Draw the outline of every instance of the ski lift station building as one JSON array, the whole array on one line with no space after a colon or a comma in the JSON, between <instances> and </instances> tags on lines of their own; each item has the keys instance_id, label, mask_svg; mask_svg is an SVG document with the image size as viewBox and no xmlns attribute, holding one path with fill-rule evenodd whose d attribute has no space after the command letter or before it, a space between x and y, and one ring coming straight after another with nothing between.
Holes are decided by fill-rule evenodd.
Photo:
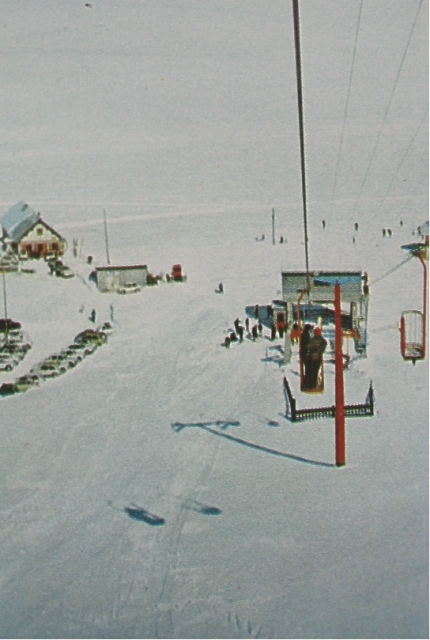
<instances>
[{"instance_id":1,"label":"ski lift station building","mask_svg":"<svg viewBox=\"0 0 430 640\"><path fill-rule=\"evenodd\" d=\"M5 248L9 247L11 251L20 257L37 258L54 255L59 256L63 255L67 246L65 239L41 218L40 213L36 213L29 205L22 201L15 205L1 218L0 222L2 233L2 243Z\"/></svg>"},{"instance_id":2,"label":"ski lift station building","mask_svg":"<svg viewBox=\"0 0 430 640\"><path fill-rule=\"evenodd\" d=\"M129 285L136 284L142 287L147 284L148 269L146 265L119 265L115 266L109 265L108 266L96 267L96 278L97 288L102 292L114 292L125 285Z\"/></svg>"},{"instance_id":3,"label":"ski lift station building","mask_svg":"<svg viewBox=\"0 0 430 640\"><path fill-rule=\"evenodd\" d=\"M357 271L312 271L308 273L304 271L282 271L282 293L286 311L287 327L291 325L300 318L304 321L310 321L317 322L321 316L324 325L334 323L334 311L331 307L334 303L334 284L339 283L341 289L342 323L343 328L354 333L356 351L364 355L366 351L367 331L367 314L369 294L366 272Z\"/></svg>"}]
</instances>

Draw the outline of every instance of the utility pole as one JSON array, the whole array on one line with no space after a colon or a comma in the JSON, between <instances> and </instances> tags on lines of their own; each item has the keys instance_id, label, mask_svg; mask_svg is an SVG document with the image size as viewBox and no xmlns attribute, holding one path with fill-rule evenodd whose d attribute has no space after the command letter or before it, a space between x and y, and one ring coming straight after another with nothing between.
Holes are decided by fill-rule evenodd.
<instances>
[{"instance_id":1,"label":"utility pole","mask_svg":"<svg viewBox=\"0 0 430 640\"><path fill-rule=\"evenodd\" d=\"M275 210L276 209L272 208L272 244L275 245Z\"/></svg>"},{"instance_id":2,"label":"utility pole","mask_svg":"<svg viewBox=\"0 0 430 640\"><path fill-rule=\"evenodd\" d=\"M106 214L105 209L103 209L104 221L105 241L106 246L107 262L109 266L110 264L109 249L108 242L107 223L106 218Z\"/></svg>"},{"instance_id":3,"label":"utility pole","mask_svg":"<svg viewBox=\"0 0 430 640\"><path fill-rule=\"evenodd\" d=\"M6 285L5 274L5 270L2 271L3 286L4 304L5 324L5 334L6 342L8 342L8 317L7 306Z\"/></svg>"},{"instance_id":4,"label":"utility pole","mask_svg":"<svg viewBox=\"0 0 430 640\"><path fill-rule=\"evenodd\" d=\"M335 311L335 403L336 407L335 420L335 431L336 467L345 466L346 462L345 449L345 420L344 397L343 357L342 352L342 338L341 311L341 295L339 282L336 282L334 289L335 297L334 301Z\"/></svg>"},{"instance_id":5,"label":"utility pole","mask_svg":"<svg viewBox=\"0 0 430 640\"><path fill-rule=\"evenodd\" d=\"M2 272L3 284L4 304L4 308L5 318L7 321L8 316L7 307L6 286L5 276L5 272L4 270Z\"/></svg>"}]
</instances>

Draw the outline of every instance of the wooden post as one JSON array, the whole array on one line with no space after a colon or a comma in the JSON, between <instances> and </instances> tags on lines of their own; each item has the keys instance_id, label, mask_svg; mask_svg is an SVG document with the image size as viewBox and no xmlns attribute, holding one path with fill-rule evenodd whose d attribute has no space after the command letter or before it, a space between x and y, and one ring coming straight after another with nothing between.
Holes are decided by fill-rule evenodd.
<instances>
[{"instance_id":1,"label":"wooden post","mask_svg":"<svg viewBox=\"0 0 430 640\"><path fill-rule=\"evenodd\" d=\"M336 466L343 466L346 464L345 448L345 421L344 398L343 360L342 351L342 337L341 314L341 295L339 282L335 286L335 353L335 396L336 406L335 429Z\"/></svg>"}]
</instances>

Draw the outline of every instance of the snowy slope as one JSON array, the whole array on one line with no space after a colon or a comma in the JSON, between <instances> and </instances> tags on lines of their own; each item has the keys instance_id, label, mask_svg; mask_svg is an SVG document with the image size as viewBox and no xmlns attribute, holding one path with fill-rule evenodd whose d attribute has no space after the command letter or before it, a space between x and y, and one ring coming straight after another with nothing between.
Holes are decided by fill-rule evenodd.
<instances>
[{"instance_id":1,"label":"snowy slope","mask_svg":"<svg viewBox=\"0 0 430 640\"><path fill-rule=\"evenodd\" d=\"M345 378L346 400L362 402L372 379L377 400L374 418L347 419L347 466L334 468L334 420L292 424L286 420L282 383L284 372L297 385L297 352L288 368L280 365L268 336L225 349L220 345L237 315L244 321L246 307L280 298L281 269L304 269L291 16L283 2L176 2L130 2L67 6L55 2L37 3L37 9L17 1L9 8L2 47L8 61L1 75L10 90L5 109L2 177L4 208L23 197L71 242L76 236L84 250L81 258L65 257L77 276L70 280L52 279L42 263L35 274L6 275L9 316L21 321L34 346L13 374L0 374L3 382L22 374L43 357L67 345L88 324L88 312L95 307L98 321L108 320L110 304L114 307L114 332L105 345L75 369L24 394L0 399L2 446L0 450L0 636L5 637L277 638L294 637L428 637L428 365L404 363L400 357L398 323L402 309L420 308L422 267L415 258L377 283L379 278L406 257L399 245L413 241L412 230L427 217L426 126L410 144L427 106L424 76L427 22L423 5L405 65L370 179L357 196L417 9L417 3L381 2L363 10L363 56L358 56L351 115L335 199L331 195L359 3L310 3L303 15L307 91L311 269L365 269L370 275L369 357L353 361ZM131 296L100 294L88 281L87 253L100 265L105 262L102 210L107 209L112 262L145 262L155 274L181 261L188 276L187 283L158 285ZM156 527L131 517L124 509L133 505L165 520ZM277 210L277 237L284 234L288 243L271 245L271 206ZM326 367L326 394L316 402L331 404L334 372ZM382 238L381 227L391 227L393 238ZM335 46L328 30L342 38ZM224 296L213 292L222 280ZM297 392L299 406L310 402ZM25 85L27 101L18 93Z\"/></svg>"}]
</instances>

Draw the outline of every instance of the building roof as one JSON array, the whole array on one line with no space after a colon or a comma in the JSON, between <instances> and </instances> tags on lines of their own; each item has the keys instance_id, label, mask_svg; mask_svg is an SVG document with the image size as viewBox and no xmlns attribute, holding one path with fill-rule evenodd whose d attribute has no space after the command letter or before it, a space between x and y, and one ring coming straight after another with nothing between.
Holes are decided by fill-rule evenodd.
<instances>
[{"instance_id":1,"label":"building roof","mask_svg":"<svg viewBox=\"0 0 430 640\"><path fill-rule=\"evenodd\" d=\"M118 271L122 270L141 269L147 269L147 265L144 265L140 264L138 265L116 265L118 266L112 265L106 266L96 267L96 271Z\"/></svg>"},{"instance_id":2,"label":"building roof","mask_svg":"<svg viewBox=\"0 0 430 640\"><path fill-rule=\"evenodd\" d=\"M23 201L19 201L16 205L12 206L8 212L3 217L0 222L5 234L13 241L17 241L32 227L40 220L40 214L36 213L30 206Z\"/></svg>"}]
</instances>

